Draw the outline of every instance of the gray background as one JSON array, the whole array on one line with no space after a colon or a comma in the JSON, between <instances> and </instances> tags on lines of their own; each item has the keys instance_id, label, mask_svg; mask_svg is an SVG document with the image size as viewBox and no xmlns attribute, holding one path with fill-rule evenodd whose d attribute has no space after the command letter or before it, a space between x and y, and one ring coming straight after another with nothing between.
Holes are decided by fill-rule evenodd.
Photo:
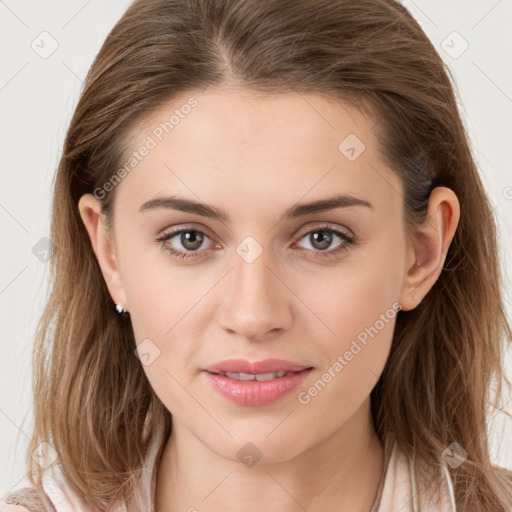
<instances>
[{"instance_id":1,"label":"gray background","mask_svg":"<svg viewBox=\"0 0 512 512\"><path fill-rule=\"evenodd\" d=\"M130 3L125 0L48 0L44 2L32 0L0 0L0 99L2 134L0 141L2 184L0 191L0 224L2 232L2 262L0 268L0 311L2 328L0 370L0 499L13 488L27 483L24 467L24 453L32 427L30 354L35 326L44 304L48 267L45 261L45 238L49 233L51 182L60 154L63 139L85 75L108 32ZM512 129L512 0L485 1L467 0L416 0L403 2L419 22L451 69L460 101L460 108L470 135L472 145L500 227L502 260L507 279L505 294L509 318L512 318L511 283L512 225ZM491 434L492 459L496 463L512 469L512 420L499 411L491 417ZM507 374L512 378L512 356L510 349L507 358ZM502 401L507 410L512 411L512 397L508 394Z\"/></svg>"}]
</instances>

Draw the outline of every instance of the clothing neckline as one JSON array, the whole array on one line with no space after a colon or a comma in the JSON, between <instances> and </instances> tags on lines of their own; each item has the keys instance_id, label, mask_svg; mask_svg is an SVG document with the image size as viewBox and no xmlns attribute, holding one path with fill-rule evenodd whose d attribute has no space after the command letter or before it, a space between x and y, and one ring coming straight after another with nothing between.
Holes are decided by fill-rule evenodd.
<instances>
[{"instance_id":1,"label":"clothing neckline","mask_svg":"<svg viewBox=\"0 0 512 512\"><path fill-rule=\"evenodd\" d=\"M394 507L399 507L404 512L417 512L419 508L414 469L414 460L406 455L400 448L398 443L395 439L392 450L388 454L375 500L373 505L369 512L386 512ZM456 512L456 505L452 480L445 462L441 457L440 492L439 496L440 502L436 503L436 509L440 512ZM422 501L422 507L427 506Z\"/></svg>"},{"instance_id":2,"label":"clothing neckline","mask_svg":"<svg viewBox=\"0 0 512 512\"><path fill-rule=\"evenodd\" d=\"M395 440L392 452L390 456L385 456L385 458L383 466L383 470L381 476L379 485L375 499L371 508L369 512L379 512L381 498L387 474L388 474L388 469L390 465L389 463L394 453L397 448L397 444Z\"/></svg>"},{"instance_id":3,"label":"clothing neckline","mask_svg":"<svg viewBox=\"0 0 512 512\"><path fill-rule=\"evenodd\" d=\"M418 499L415 492L414 461L401 450L397 441L395 440L391 451L385 449L385 459L379 485L374 502L369 512L386 512L393 507L402 506L404 512L418 512ZM73 492L59 466L53 464L48 473L44 472L43 483L46 495L58 512L72 512L88 510L83 501ZM452 480L445 462L441 460L442 468L440 502L438 508L439 512L456 512L456 508ZM124 501L116 510L120 512L126 512L126 505Z\"/></svg>"}]
</instances>

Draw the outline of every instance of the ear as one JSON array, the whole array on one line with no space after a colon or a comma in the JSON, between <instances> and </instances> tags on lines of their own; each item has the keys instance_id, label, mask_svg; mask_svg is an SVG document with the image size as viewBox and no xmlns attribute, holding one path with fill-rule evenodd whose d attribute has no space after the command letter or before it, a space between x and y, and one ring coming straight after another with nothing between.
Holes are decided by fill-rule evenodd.
<instances>
[{"instance_id":1,"label":"ear","mask_svg":"<svg viewBox=\"0 0 512 512\"><path fill-rule=\"evenodd\" d=\"M404 277L399 301L402 306L402 310L407 311L415 308L426 295L438 279L443 267L450 244L454 236L460 217L460 206L456 195L451 189L444 187L437 187L432 190L429 200L427 214L423 223L413 235L413 239L408 242L409 263L406 269L407 273Z\"/></svg>"},{"instance_id":2,"label":"ear","mask_svg":"<svg viewBox=\"0 0 512 512\"><path fill-rule=\"evenodd\" d=\"M118 262L117 251L113 231L108 232L101 211L101 203L93 194L85 194L80 199L78 203L78 208L83 222L87 230L91 243L94 252L109 291L114 303L120 303L126 311L127 310L126 297Z\"/></svg>"}]
</instances>

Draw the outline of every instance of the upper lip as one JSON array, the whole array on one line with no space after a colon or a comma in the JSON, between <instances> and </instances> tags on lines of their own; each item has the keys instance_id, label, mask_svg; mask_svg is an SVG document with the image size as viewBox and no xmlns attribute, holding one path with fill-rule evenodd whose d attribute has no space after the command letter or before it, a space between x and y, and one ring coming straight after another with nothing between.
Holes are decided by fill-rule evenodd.
<instances>
[{"instance_id":1,"label":"upper lip","mask_svg":"<svg viewBox=\"0 0 512 512\"><path fill-rule=\"evenodd\" d=\"M294 362L278 359L267 359L260 361L250 361L243 359L230 359L216 363L203 369L211 373L223 373L227 372L234 373L239 373L262 374L281 371L294 372L298 372L312 367L306 365L302 365Z\"/></svg>"}]
</instances>

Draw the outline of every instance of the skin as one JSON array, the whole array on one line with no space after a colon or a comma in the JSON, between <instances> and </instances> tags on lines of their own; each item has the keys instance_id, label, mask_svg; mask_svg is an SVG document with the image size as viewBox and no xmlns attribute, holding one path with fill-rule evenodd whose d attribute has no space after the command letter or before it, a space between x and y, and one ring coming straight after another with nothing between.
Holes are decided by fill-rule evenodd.
<instances>
[{"instance_id":1,"label":"skin","mask_svg":"<svg viewBox=\"0 0 512 512\"><path fill-rule=\"evenodd\" d=\"M80 198L79 209L112 299L129 311L137 345L148 337L161 353L144 369L155 392L173 416L173 431L167 443L157 477L156 512L175 510L224 511L237 510L279 512L342 510L367 512L373 504L384 467L383 450L372 425L369 396L384 367L389 353L396 316L307 404L299 403L297 393L308 390L365 329L398 302L404 312L415 308L437 280L459 220L459 202L451 190L440 186L431 193L428 217L413 238L406 238L402 217L402 187L398 177L384 165L372 130L373 122L349 106L316 94L257 95L239 87L185 93L147 118L133 130L132 147L137 150L154 128L194 95L199 104L117 185L113 229L107 233L100 212L100 202L90 193ZM272 404L254 407L237 405L212 390L202 370L205 366L234 357L256 360L276 357L315 367L302 386ZM224 208L231 218L227 222L164 208L138 212L144 201L172 194ZM298 219L278 221L288 206L332 196L335 191L354 195L371 202L373 208L354 206L316 213ZM165 231L183 226L207 232L199 250L178 235L165 243L178 250L200 253L198 259L179 260L154 240ZM324 224L356 236L358 241L330 258L324 255L347 243L335 234L325 250L305 233ZM337 148L350 133L365 143L365 150L351 162ZM250 264L235 251L248 235L254 238L264 251ZM257 465L243 465L236 453L250 441L262 453Z\"/></svg>"}]
</instances>

